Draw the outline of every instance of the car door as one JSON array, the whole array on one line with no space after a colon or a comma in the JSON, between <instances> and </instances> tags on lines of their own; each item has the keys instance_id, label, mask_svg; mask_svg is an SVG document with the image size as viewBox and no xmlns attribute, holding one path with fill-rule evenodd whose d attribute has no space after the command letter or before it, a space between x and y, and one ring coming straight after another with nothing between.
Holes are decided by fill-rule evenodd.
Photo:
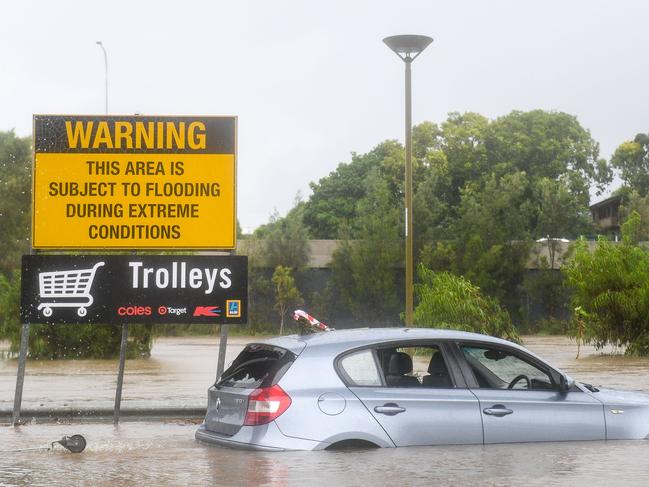
<instances>
[{"instance_id":1,"label":"car door","mask_svg":"<svg viewBox=\"0 0 649 487\"><path fill-rule=\"evenodd\" d=\"M516 349L499 345L490 345L471 343L460 343L457 350L460 359L464 359L463 372L473 377L469 380L471 389L479 401L484 431L484 443L493 443L580 440L592 440L605 439L605 424L602 404L589 394L574 387L569 392L560 392L556 384L558 373L532 356Z\"/></svg>"},{"instance_id":2,"label":"car door","mask_svg":"<svg viewBox=\"0 0 649 487\"><path fill-rule=\"evenodd\" d=\"M371 351L381 384L362 386L353 383L349 388L360 400L397 446L482 443L483 439L479 405L477 399L466 387L456 364L451 364L442 344L395 344L387 348L361 351L366 354ZM401 379L393 376L394 381L389 380L390 357L392 353L409 355L419 365L419 377L406 367L401 369ZM436 356L437 370L434 375L425 369L430 369L435 354L441 354Z\"/></svg>"}]
</instances>

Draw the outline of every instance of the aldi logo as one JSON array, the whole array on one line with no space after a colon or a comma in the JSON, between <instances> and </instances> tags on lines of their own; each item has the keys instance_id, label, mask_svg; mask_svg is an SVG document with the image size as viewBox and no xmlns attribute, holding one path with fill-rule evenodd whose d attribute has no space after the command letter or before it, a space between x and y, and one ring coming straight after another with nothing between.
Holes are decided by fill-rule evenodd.
<instances>
[{"instance_id":1,"label":"aldi logo","mask_svg":"<svg viewBox=\"0 0 649 487\"><path fill-rule=\"evenodd\" d=\"M237 318L241 317L241 300L226 300L226 318Z\"/></svg>"}]
</instances>

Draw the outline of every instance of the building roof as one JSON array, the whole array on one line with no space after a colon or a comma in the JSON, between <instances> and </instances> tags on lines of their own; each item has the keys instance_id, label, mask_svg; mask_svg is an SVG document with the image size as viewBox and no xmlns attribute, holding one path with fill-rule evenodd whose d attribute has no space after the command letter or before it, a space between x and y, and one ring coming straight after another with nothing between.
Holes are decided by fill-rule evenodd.
<instances>
[{"instance_id":1,"label":"building roof","mask_svg":"<svg viewBox=\"0 0 649 487\"><path fill-rule=\"evenodd\" d=\"M592 210L607 206L614 205L618 205L620 204L622 199L622 195L615 195L607 198L591 205L588 207Z\"/></svg>"}]
</instances>

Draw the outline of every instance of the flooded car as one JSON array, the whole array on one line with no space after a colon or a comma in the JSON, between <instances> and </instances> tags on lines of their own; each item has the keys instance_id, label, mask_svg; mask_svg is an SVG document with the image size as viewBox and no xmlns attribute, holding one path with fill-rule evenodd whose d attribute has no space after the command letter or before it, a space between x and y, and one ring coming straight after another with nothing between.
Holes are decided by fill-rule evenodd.
<instances>
[{"instance_id":1,"label":"flooded car","mask_svg":"<svg viewBox=\"0 0 649 487\"><path fill-rule=\"evenodd\" d=\"M395 447L421 445L478 444L578 440L645 439L649 437L649 394L599 389L576 381L521 346L498 338L460 331L415 328L332 330L324 333L281 337L247 345L215 385L209 388L207 414L195 435L198 440L212 444L260 450L315 450L343 447Z\"/></svg>"}]
</instances>

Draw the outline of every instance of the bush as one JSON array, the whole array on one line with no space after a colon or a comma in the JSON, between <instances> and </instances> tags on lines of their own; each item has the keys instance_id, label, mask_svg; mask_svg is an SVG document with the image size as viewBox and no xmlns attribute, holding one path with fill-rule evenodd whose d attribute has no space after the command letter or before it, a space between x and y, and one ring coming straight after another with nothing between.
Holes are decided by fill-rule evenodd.
<instances>
[{"instance_id":1,"label":"bush","mask_svg":"<svg viewBox=\"0 0 649 487\"><path fill-rule=\"evenodd\" d=\"M593 343L598 349L608 344L618 346L626 346L626 355L649 356L649 253L639 245L635 239L640 221L639 213L634 212L623 226L623 241L619 243L610 242L603 238L598 241L596 249L591 253L586 242L582 240L577 243L573 259L564 269L568 284L572 290L573 323L580 323L582 328L579 333L585 342Z\"/></svg>"},{"instance_id":2,"label":"bush","mask_svg":"<svg viewBox=\"0 0 649 487\"><path fill-rule=\"evenodd\" d=\"M415 290L419 303L414 311L414 321L416 325L430 327L449 328L480 333L504 338L510 340L519 341L519 336L512 323L508 312L500 306L496 300L481 294L480 289L464 278L447 272L434 272L420 265L418 269L418 273L421 283L415 286Z\"/></svg>"}]
</instances>

